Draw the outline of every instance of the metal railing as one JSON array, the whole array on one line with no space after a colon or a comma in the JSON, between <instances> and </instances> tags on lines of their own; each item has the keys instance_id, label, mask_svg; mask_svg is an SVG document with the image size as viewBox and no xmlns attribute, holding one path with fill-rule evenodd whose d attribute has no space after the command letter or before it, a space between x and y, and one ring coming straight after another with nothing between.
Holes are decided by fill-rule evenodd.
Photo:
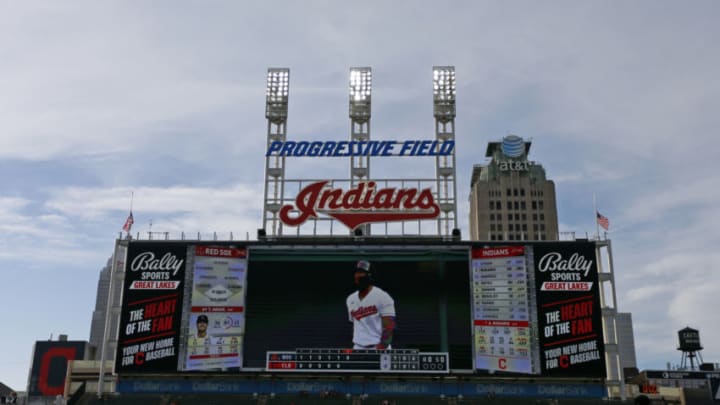
<instances>
[{"instance_id":1,"label":"metal railing","mask_svg":"<svg viewBox=\"0 0 720 405\"><path fill-rule=\"evenodd\" d=\"M234 232L195 232L191 233L181 232L169 232L147 231L145 232L137 232L133 234L124 234L123 232L119 232L118 239L123 240L186 240L209 241L233 241L250 240L250 232L244 232L245 239L237 238Z\"/></svg>"}]
</instances>

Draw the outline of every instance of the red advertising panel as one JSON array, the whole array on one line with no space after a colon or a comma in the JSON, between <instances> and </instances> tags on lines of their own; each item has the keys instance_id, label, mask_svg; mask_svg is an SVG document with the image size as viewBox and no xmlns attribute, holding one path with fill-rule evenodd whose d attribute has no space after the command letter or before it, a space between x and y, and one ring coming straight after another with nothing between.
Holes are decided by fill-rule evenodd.
<instances>
[{"instance_id":1,"label":"red advertising panel","mask_svg":"<svg viewBox=\"0 0 720 405\"><path fill-rule=\"evenodd\" d=\"M115 364L116 372L173 372L177 370L178 357L179 333L181 319L187 246L183 244L161 243L129 243L119 329L118 344Z\"/></svg>"},{"instance_id":2,"label":"red advertising panel","mask_svg":"<svg viewBox=\"0 0 720 405\"><path fill-rule=\"evenodd\" d=\"M35 347L28 389L28 396L52 396L64 394L65 382L68 361L73 360L83 360L87 342L79 341L37 341Z\"/></svg>"},{"instance_id":3,"label":"red advertising panel","mask_svg":"<svg viewBox=\"0 0 720 405\"><path fill-rule=\"evenodd\" d=\"M540 343L540 361L543 376L593 377L600 378L606 375L597 262L594 242L578 242L572 243L538 244L534 245L535 277L537 298L538 328Z\"/></svg>"}]
</instances>

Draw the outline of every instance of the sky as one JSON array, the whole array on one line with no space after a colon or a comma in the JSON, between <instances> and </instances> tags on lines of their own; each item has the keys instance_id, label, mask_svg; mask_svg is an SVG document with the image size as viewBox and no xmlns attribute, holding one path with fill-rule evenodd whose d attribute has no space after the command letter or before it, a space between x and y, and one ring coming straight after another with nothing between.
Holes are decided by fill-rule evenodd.
<instances>
[{"instance_id":1,"label":"sky","mask_svg":"<svg viewBox=\"0 0 720 405\"><path fill-rule=\"evenodd\" d=\"M466 239L471 166L483 163L486 144L513 133L533 142L529 158L542 164L556 185L560 231L583 235L595 232L593 193L600 212L609 218L619 311L632 312L638 364L642 370L680 363L676 331L687 326L699 329L706 362L720 362L720 322L715 309L720 308L720 231L720 178L714 162L720 150L715 140L720 123L720 54L718 50L720 2L635 1L631 2L569 1L346 2L132 1L0 1L0 315L4 325L0 340L0 381L17 390L26 390L33 342L66 333L71 340L88 340L99 272L106 263L133 201L136 233L148 231L243 237L261 227L266 138L265 79L268 67L290 67L288 140L348 140L348 73L351 66L373 67L371 138L375 139L433 139L432 66L454 65L457 79L457 180L460 226ZM287 162L288 178L348 177L347 159L292 159ZM434 176L434 162L408 158L373 159L373 175L379 178Z\"/></svg>"}]
</instances>

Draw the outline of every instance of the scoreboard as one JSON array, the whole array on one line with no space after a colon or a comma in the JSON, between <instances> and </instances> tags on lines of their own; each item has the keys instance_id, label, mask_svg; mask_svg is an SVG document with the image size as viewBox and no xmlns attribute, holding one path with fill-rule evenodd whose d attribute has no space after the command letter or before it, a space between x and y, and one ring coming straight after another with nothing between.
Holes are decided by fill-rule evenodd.
<instances>
[{"instance_id":1,"label":"scoreboard","mask_svg":"<svg viewBox=\"0 0 720 405\"><path fill-rule=\"evenodd\" d=\"M605 378L606 372L596 244L590 241L501 243L459 242L451 244L423 242L387 241L352 244L324 241L277 243L252 242L148 241L121 241L116 254L124 265L123 297L115 366L117 374L197 372L238 373L242 372L305 373L471 374L540 375L544 377ZM397 323L392 336L393 350L352 349L354 326L347 309L347 298L357 293L353 277L358 259L372 262L374 285L386 292L394 302ZM372 302L366 304L368 311L379 311Z\"/></svg>"},{"instance_id":2,"label":"scoreboard","mask_svg":"<svg viewBox=\"0 0 720 405\"><path fill-rule=\"evenodd\" d=\"M294 351L267 351L266 369L269 371L284 372L302 371L307 372L339 372L343 373L366 372L415 373L449 373L449 364L448 353L430 352L423 352L413 349L389 349L385 350L369 349L336 349L314 348L301 348Z\"/></svg>"}]
</instances>

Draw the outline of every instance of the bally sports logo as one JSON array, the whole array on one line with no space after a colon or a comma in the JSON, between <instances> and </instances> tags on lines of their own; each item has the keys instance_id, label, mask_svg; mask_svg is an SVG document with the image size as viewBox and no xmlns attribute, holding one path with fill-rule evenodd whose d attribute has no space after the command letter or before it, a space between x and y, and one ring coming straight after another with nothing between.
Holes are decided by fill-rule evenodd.
<instances>
[{"instance_id":1,"label":"bally sports logo","mask_svg":"<svg viewBox=\"0 0 720 405\"><path fill-rule=\"evenodd\" d=\"M376 189L376 183L371 181L359 183L356 187L346 191L345 190L326 187L329 181L320 181L311 184L300 190L296 198L295 203L283 206L280 211L280 218L283 223L289 226L297 226L312 218L316 218L321 213L336 219L351 229L367 223L427 219L432 219L438 217L440 210L430 188L421 189L413 188L388 188Z\"/></svg>"},{"instance_id":2,"label":"bally sports logo","mask_svg":"<svg viewBox=\"0 0 720 405\"><path fill-rule=\"evenodd\" d=\"M181 281L171 280L171 277L175 277L185 261L178 258L174 255L168 252L158 259L154 252L144 252L137 255L132 261L130 265L131 272L141 271L140 280L134 280L131 284L130 289L176 290Z\"/></svg>"},{"instance_id":3,"label":"bally sports logo","mask_svg":"<svg viewBox=\"0 0 720 405\"><path fill-rule=\"evenodd\" d=\"M542 291L590 291L594 282L581 281L587 277L592 268L593 260L587 260L584 256L574 253L567 259L563 258L562 254L557 252L551 252L544 255L538 262L538 271L541 273L548 273L551 281L543 281L541 288Z\"/></svg>"}]
</instances>

